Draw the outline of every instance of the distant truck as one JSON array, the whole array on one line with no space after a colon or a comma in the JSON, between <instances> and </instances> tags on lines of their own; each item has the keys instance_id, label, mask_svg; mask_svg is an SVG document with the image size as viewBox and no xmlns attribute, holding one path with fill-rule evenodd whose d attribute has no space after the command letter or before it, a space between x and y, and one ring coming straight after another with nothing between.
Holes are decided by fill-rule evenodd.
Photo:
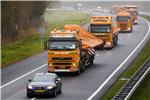
<instances>
[{"instance_id":1,"label":"distant truck","mask_svg":"<svg viewBox=\"0 0 150 100\"><path fill-rule=\"evenodd\" d=\"M131 15L133 19L133 24L138 24L138 6L136 5L125 5L124 7Z\"/></svg>"},{"instance_id":2,"label":"distant truck","mask_svg":"<svg viewBox=\"0 0 150 100\"><path fill-rule=\"evenodd\" d=\"M121 11L125 9L123 6L119 5L113 5L112 7L111 5L110 12L112 14L116 14Z\"/></svg>"},{"instance_id":3,"label":"distant truck","mask_svg":"<svg viewBox=\"0 0 150 100\"><path fill-rule=\"evenodd\" d=\"M55 30L51 32L49 37L47 41L45 43L45 49L49 50L48 51L48 72L72 72L77 74L78 75L85 70L86 67L92 65L94 60L95 52L94 47L103 43L103 41L98 39L93 35L89 33L81 27L78 25L65 25L63 30Z\"/></svg>"},{"instance_id":4,"label":"distant truck","mask_svg":"<svg viewBox=\"0 0 150 100\"><path fill-rule=\"evenodd\" d=\"M117 45L118 37L120 29L114 25L113 24L112 20L112 16L92 16L91 19L90 25L88 29L88 31L94 35L98 38L103 40L104 42L104 48L109 49L110 49Z\"/></svg>"},{"instance_id":5,"label":"distant truck","mask_svg":"<svg viewBox=\"0 0 150 100\"><path fill-rule=\"evenodd\" d=\"M123 12L119 12L116 16L116 24L119 29L120 27L120 31L123 32L132 32L133 28L133 19L130 14L131 13L129 13L125 11L121 11Z\"/></svg>"}]
</instances>

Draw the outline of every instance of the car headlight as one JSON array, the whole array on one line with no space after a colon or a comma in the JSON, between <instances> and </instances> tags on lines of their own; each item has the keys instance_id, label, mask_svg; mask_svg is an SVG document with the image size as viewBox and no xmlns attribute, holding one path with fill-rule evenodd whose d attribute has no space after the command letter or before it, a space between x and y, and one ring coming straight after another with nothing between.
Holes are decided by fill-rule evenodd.
<instances>
[{"instance_id":1,"label":"car headlight","mask_svg":"<svg viewBox=\"0 0 150 100\"><path fill-rule=\"evenodd\" d=\"M32 89L33 87L30 85L28 85L28 89Z\"/></svg>"},{"instance_id":2,"label":"car headlight","mask_svg":"<svg viewBox=\"0 0 150 100\"><path fill-rule=\"evenodd\" d=\"M47 86L47 89L52 89L54 87L52 86Z\"/></svg>"}]
</instances>

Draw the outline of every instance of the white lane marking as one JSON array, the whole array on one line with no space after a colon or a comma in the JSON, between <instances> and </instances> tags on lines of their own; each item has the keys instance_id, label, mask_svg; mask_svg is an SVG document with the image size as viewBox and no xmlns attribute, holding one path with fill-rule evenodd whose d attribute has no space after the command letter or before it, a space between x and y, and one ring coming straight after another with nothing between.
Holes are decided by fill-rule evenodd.
<instances>
[{"instance_id":1,"label":"white lane marking","mask_svg":"<svg viewBox=\"0 0 150 100\"><path fill-rule=\"evenodd\" d=\"M143 43L147 38L150 32L150 25L149 21L148 21L145 19L141 17L144 21L145 20L148 25L149 28L148 31L143 39L138 45L130 54L119 66L118 68L117 66L117 69L104 81L99 87L87 100L92 100L96 95L100 90L101 92L101 90L109 81L118 71L129 59L137 50Z\"/></svg>"},{"instance_id":2,"label":"white lane marking","mask_svg":"<svg viewBox=\"0 0 150 100\"><path fill-rule=\"evenodd\" d=\"M35 97L30 100L35 100L36 98Z\"/></svg>"},{"instance_id":3,"label":"white lane marking","mask_svg":"<svg viewBox=\"0 0 150 100\"><path fill-rule=\"evenodd\" d=\"M0 89L7 86L11 84L24 77L42 68L46 66L47 64L48 63L44 64L37 68L19 77L1 86Z\"/></svg>"}]
</instances>

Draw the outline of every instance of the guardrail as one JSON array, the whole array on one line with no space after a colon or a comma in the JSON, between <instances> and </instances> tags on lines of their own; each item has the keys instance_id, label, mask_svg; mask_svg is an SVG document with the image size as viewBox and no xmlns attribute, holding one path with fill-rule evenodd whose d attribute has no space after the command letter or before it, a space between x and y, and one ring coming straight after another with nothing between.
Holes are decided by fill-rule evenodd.
<instances>
[{"instance_id":1,"label":"guardrail","mask_svg":"<svg viewBox=\"0 0 150 100\"><path fill-rule=\"evenodd\" d=\"M131 96L142 81L150 70L150 56L144 63L135 73L130 79L130 80L127 81L117 93L112 99L113 100L128 100Z\"/></svg>"},{"instance_id":2,"label":"guardrail","mask_svg":"<svg viewBox=\"0 0 150 100\"><path fill-rule=\"evenodd\" d=\"M143 15L150 16L150 13L148 12L139 12L139 14Z\"/></svg>"}]
</instances>

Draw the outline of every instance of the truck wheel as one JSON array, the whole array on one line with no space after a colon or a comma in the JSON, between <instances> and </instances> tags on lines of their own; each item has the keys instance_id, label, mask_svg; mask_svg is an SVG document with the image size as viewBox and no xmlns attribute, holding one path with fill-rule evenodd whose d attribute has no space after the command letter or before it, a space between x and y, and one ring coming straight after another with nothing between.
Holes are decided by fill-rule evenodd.
<instances>
[{"instance_id":1,"label":"truck wheel","mask_svg":"<svg viewBox=\"0 0 150 100\"><path fill-rule=\"evenodd\" d=\"M130 33L133 31L133 28L131 28Z\"/></svg>"},{"instance_id":2,"label":"truck wheel","mask_svg":"<svg viewBox=\"0 0 150 100\"><path fill-rule=\"evenodd\" d=\"M112 46L113 47L109 49L112 49L115 45L115 37L113 37Z\"/></svg>"},{"instance_id":3,"label":"truck wheel","mask_svg":"<svg viewBox=\"0 0 150 100\"><path fill-rule=\"evenodd\" d=\"M75 71L75 75L80 75L81 71L81 69L79 69L76 73Z\"/></svg>"},{"instance_id":4,"label":"truck wheel","mask_svg":"<svg viewBox=\"0 0 150 100\"><path fill-rule=\"evenodd\" d=\"M84 72L85 70L85 63L83 63L83 60L80 67L81 68L81 72Z\"/></svg>"},{"instance_id":5,"label":"truck wheel","mask_svg":"<svg viewBox=\"0 0 150 100\"><path fill-rule=\"evenodd\" d=\"M115 39L115 47L117 44L118 40L118 36L116 36Z\"/></svg>"},{"instance_id":6,"label":"truck wheel","mask_svg":"<svg viewBox=\"0 0 150 100\"><path fill-rule=\"evenodd\" d=\"M83 64L81 60L79 63L79 69L76 73L76 75L80 75L80 74L83 69L82 68L82 64Z\"/></svg>"}]
</instances>

